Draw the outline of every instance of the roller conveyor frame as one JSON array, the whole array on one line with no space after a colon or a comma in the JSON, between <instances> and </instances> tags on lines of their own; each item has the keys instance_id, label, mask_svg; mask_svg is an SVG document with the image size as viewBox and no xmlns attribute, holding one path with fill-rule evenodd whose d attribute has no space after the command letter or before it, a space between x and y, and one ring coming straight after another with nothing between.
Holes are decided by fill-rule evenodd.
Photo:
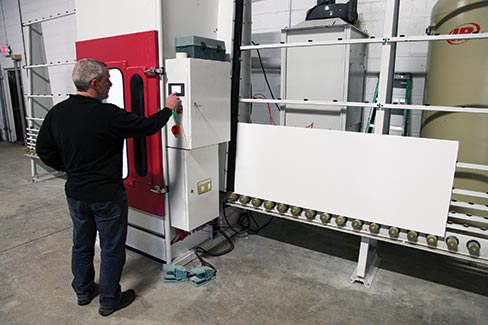
<instances>
[{"instance_id":1,"label":"roller conveyor frame","mask_svg":"<svg viewBox=\"0 0 488 325\"><path fill-rule=\"evenodd\" d=\"M310 220L305 217L302 212L300 216L296 217L290 213L291 206L286 213L279 213L276 209L276 207L271 210L267 210L263 207L253 207L250 202L247 204L242 204L238 202L227 202L226 204L234 207L290 220L316 226L343 232L382 241L424 250L431 252L459 258L473 262L488 264L488 237L486 238L475 236L475 234L483 234L483 231L479 228L469 226L473 231L468 232L465 226L458 224L446 224L446 233L444 237L438 237L437 246L432 246L427 243L427 236L430 234L418 233L417 241L410 241L407 237L408 229L400 229L398 237L395 238L389 235L389 229L395 226L385 225L381 225L378 234L371 233L368 228L371 222L362 221L363 225L361 230L357 230L352 227L353 219L348 219L344 226L338 226L335 222L338 215L332 215L328 223L321 223L319 216L320 212L318 212L314 219ZM479 256L470 254L467 248L467 243L473 240L477 241L481 247ZM448 249L447 244L445 240L452 236L456 237L459 242L457 251ZM488 231L485 230L486 234L488 235Z\"/></svg>"}]
</instances>

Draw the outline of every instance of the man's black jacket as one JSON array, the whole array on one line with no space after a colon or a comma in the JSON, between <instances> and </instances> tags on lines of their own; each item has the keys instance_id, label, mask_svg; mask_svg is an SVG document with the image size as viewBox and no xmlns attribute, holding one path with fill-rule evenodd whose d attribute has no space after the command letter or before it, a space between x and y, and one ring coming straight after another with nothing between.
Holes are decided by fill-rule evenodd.
<instances>
[{"instance_id":1,"label":"man's black jacket","mask_svg":"<svg viewBox=\"0 0 488 325\"><path fill-rule=\"evenodd\" d=\"M109 201L123 188L122 175L122 162L123 140L127 138L154 134L164 126L170 117L172 112L170 108L165 108L159 112L147 118L130 113L112 104L105 104L93 98L79 95L71 95L68 99L55 105L47 114L38 135L36 147L37 154L45 164L57 170L66 172L68 178L65 188L67 196L74 199L94 202Z\"/></svg>"}]
</instances>

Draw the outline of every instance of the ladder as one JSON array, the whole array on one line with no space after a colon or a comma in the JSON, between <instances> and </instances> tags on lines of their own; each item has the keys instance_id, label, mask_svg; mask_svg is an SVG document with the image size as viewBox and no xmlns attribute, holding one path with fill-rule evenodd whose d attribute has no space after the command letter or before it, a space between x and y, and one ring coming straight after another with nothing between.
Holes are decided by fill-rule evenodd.
<instances>
[{"instance_id":1,"label":"ladder","mask_svg":"<svg viewBox=\"0 0 488 325\"><path fill-rule=\"evenodd\" d=\"M35 150L38 133L41 125L47 112L53 105L54 98L67 98L69 94L54 94L51 89L49 68L75 64L76 60L67 61L69 60L47 62L47 58L45 50L42 28L43 23L73 15L77 12L72 10L21 23L27 36L24 45L27 51L26 65L22 67L26 70L27 78L27 92L25 95L27 102L26 119L27 123L25 131L25 155L31 159L31 172L32 180L36 182L54 177L60 173L52 170L46 166L42 164Z\"/></svg>"},{"instance_id":2,"label":"ladder","mask_svg":"<svg viewBox=\"0 0 488 325\"><path fill-rule=\"evenodd\" d=\"M394 92L393 95L395 95L395 89L404 89L404 98L394 98L392 101L393 104L404 104L406 105L411 104L411 97L412 75L411 73L395 73L393 81L393 88ZM400 126L390 125L390 131L400 131L402 136L407 136L408 130L409 110L403 108L402 117L402 122ZM375 107L370 110L367 123L365 129L365 133L373 133L374 128L374 124L376 113L377 108ZM375 91L373 97L373 103L376 102L378 91L379 79L376 84Z\"/></svg>"}]
</instances>

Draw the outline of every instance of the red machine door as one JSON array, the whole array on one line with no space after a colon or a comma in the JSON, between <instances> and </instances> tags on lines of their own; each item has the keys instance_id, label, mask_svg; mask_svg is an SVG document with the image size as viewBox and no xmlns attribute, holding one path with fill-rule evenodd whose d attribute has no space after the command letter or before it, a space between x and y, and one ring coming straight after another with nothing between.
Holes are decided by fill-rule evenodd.
<instances>
[{"instance_id":1,"label":"red machine door","mask_svg":"<svg viewBox=\"0 0 488 325\"><path fill-rule=\"evenodd\" d=\"M157 31L144 32L90 40L77 42L76 47L77 59L92 58L105 62L110 69L115 68L122 73L124 108L128 111L146 117L157 112L160 103L159 78L146 75L144 71L152 67L157 68L159 63L158 56L158 44ZM164 216L164 196L157 190L163 187L161 130L152 136L132 138L127 140L126 150L128 159L128 172L124 181L130 206L160 216Z\"/></svg>"}]
</instances>

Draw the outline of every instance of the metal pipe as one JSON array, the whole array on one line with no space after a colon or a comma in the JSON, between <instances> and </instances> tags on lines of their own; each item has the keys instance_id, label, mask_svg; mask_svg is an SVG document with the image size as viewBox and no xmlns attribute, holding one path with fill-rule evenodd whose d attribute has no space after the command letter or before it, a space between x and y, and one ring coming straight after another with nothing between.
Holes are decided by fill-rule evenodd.
<instances>
[{"instance_id":1,"label":"metal pipe","mask_svg":"<svg viewBox=\"0 0 488 325\"><path fill-rule=\"evenodd\" d=\"M469 113L473 113L488 114L488 109L479 108L471 107L461 107L441 106L419 105L414 105L392 104L383 104L382 107L390 109L405 109L412 110L435 111L456 112Z\"/></svg>"},{"instance_id":2,"label":"metal pipe","mask_svg":"<svg viewBox=\"0 0 488 325\"><path fill-rule=\"evenodd\" d=\"M292 12L292 0L288 0L288 28L291 28Z\"/></svg>"},{"instance_id":3,"label":"metal pipe","mask_svg":"<svg viewBox=\"0 0 488 325\"><path fill-rule=\"evenodd\" d=\"M464 34L442 35L416 36L400 36L388 38L386 41L389 42L398 42L396 43L405 42L416 42L433 41L456 40L482 39L488 38L488 32L483 33L471 34Z\"/></svg>"},{"instance_id":4,"label":"metal pipe","mask_svg":"<svg viewBox=\"0 0 488 325\"><path fill-rule=\"evenodd\" d=\"M166 260L167 263L172 263L171 228L169 191L164 194L164 236ZM164 43L163 32L162 1L156 1L156 22L158 34L159 67L164 67ZM167 125L161 130L162 150L163 174L163 188L168 188L169 177L168 164L167 132L166 131ZM159 85L160 89L160 106L165 107L165 94L164 79L161 80Z\"/></svg>"},{"instance_id":5,"label":"metal pipe","mask_svg":"<svg viewBox=\"0 0 488 325\"><path fill-rule=\"evenodd\" d=\"M396 43L386 43L382 45L381 64L378 86L378 95L377 99L378 103L387 103L391 102L396 52ZM384 31L383 35L385 39L397 36L399 11L399 0L393 0L391 1L386 1ZM391 112L380 106L376 112L374 132L376 134L388 134L389 132Z\"/></svg>"},{"instance_id":6,"label":"metal pipe","mask_svg":"<svg viewBox=\"0 0 488 325\"><path fill-rule=\"evenodd\" d=\"M484 165L475 164L459 162L456 165L457 168L471 169L482 170L488 171L488 166Z\"/></svg>"}]
</instances>

